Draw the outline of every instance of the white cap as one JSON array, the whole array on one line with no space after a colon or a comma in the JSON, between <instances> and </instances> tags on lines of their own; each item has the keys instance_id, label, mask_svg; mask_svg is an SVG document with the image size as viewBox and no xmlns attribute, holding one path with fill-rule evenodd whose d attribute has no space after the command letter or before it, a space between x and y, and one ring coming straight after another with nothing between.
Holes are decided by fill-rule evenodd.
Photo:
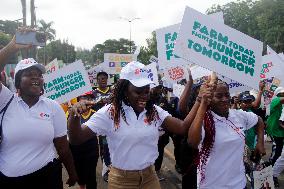
<instances>
[{"instance_id":1,"label":"white cap","mask_svg":"<svg viewBox=\"0 0 284 189\"><path fill-rule=\"evenodd\" d=\"M17 72L21 70L25 70L26 69L33 66L38 68L44 75L45 71L45 67L41 64L37 63L33 58L26 58L28 59L24 59L19 62L16 66L15 69L15 73L14 73L16 77Z\"/></svg>"},{"instance_id":2,"label":"white cap","mask_svg":"<svg viewBox=\"0 0 284 189\"><path fill-rule=\"evenodd\" d=\"M145 65L141 63L136 61L133 61L129 63L124 67L122 69L120 75L120 79L125 79L131 82L134 86L139 87L145 86L150 84L154 84L154 83L149 76L149 71L150 70L146 69Z\"/></svg>"},{"instance_id":3,"label":"white cap","mask_svg":"<svg viewBox=\"0 0 284 189\"><path fill-rule=\"evenodd\" d=\"M276 96L280 93L284 93L284 88L283 87L279 87L275 89L277 90L274 91L274 95Z\"/></svg>"}]
</instances>

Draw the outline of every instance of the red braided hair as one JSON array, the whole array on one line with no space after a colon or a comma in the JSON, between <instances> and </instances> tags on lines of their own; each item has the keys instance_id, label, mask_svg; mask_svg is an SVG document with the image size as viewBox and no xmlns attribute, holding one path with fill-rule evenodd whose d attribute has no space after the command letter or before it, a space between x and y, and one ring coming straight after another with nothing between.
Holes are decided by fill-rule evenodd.
<instances>
[{"instance_id":1,"label":"red braided hair","mask_svg":"<svg viewBox=\"0 0 284 189\"><path fill-rule=\"evenodd\" d=\"M205 167L207 163L212 149L214 145L215 139L215 134L216 130L215 129L215 125L212 114L211 115L211 110L207 110L207 111L204 118L204 123L205 137L202 143L202 146L200 151L195 161L200 171L201 179L200 183L202 183L204 181L205 177Z\"/></svg>"}]
</instances>

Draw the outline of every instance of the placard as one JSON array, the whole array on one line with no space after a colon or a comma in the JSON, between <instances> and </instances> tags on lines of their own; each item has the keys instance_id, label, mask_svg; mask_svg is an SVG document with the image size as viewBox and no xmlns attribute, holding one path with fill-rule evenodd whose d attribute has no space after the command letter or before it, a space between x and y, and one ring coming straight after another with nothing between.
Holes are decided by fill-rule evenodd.
<instances>
[{"instance_id":1,"label":"placard","mask_svg":"<svg viewBox=\"0 0 284 189\"><path fill-rule=\"evenodd\" d=\"M56 100L59 104L66 102L83 94L87 92L92 90L90 82L87 73L83 64L81 60L79 60L60 69L49 74L45 74L43 75L45 83L44 84L44 96L53 100Z\"/></svg>"},{"instance_id":2,"label":"placard","mask_svg":"<svg viewBox=\"0 0 284 189\"><path fill-rule=\"evenodd\" d=\"M109 53L105 53L104 56L104 65L108 70L110 75L111 74L118 74L120 73L122 68L128 64L129 62L136 61L137 59L137 54L123 54Z\"/></svg>"},{"instance_id":3,"label":"placard","mask_svg":"<svg viewBox=\"0 0 284 189\"><path fill-rule=\"evenodd\" d=\"M175 46L175 42L177 38L180 25L180 23L177 24L169 26L156 30L157 48L158 52L158 56L160 64L159 63L159 68L163 69L167 67L179 66L188 64L192 64L191 63L185 60L184 60L173 53L174 48ZM223 14L222 12L218 12L216 13L210 14L209 16L219 22L224 23Z\"/></svg>"},{"instance_id":4,"label":"placard","mask_svg":"<svg viewBox=\"0 0 284 189\"><path fill-rule=\"evenodd\" d=\"M258 90L259 76L261 68L262 49L263 47L261 42L230 27L218 22L207 15L205 15L191 8L186 7L182 22L180 28L178 37L175 45L174 54L187 60L220 74L253 88Z\"/></svg>"}]
</instances>

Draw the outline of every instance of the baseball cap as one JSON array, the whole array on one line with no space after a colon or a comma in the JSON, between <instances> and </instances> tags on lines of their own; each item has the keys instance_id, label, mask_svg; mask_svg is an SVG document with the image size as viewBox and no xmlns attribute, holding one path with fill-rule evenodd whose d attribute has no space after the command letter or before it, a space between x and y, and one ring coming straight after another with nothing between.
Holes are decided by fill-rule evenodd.
<instances>
[{"instance_id":1,"label":"baseball cap","mask_svg":"<svg viewBox=\"0 0 284 189\"><path fill-rule=\"evenodd\" d=\"M102 70L101 70L97 73L97 77L100 75L106 75L108 78L108 73Z\"/></svg>"},{"instance_id":2,"label":"baseball cap","mask_svg":"<svg viewBox=\"0 0 284 189\"><path fill-rule=\"evenodd\" d=\"M145 86L150 84L154 84L154 83L149 76L149 70L146 69L145 65L137 61L133 61L129 63L126 66L122 68L120 75L120 79L125 79L131 82L134 86L139 87Z\"/></svg>"},{"instance_id":3,"label":"baseball cap","mask_svg":"<svg viewBox=\"0 0 284 189\"><path fill-rule=\"evenodd\" d=\"M46 70L45 71L45 67L41 64L37 63L33 58L29 58L21 60L16 66L15 69L15 76L20 70L24 70L28 68L33 66L36 67L44 74Z\"/></svg>"},{"instance_id":4,"label":"baseball cap","mask_svg":"<svg viewBox=\"0 0 284 189\"><path fill-rule=\"evenodd\" d=\"M255 99L256 98L252 95L251 95L249 91L245 91L239 94L239 100L242 101L252 100L253 102Z\"/></svg>"},{"instance_id":5,"label":"baseball cap","mask_svg":"<svg viewBox=\"0 0 284 189\"><path fill-rule=\"evenodd\" d=\"M277 87L275 91L274 92L274 96L276 96L280 93L284 93L284 88L282 87Z\"/></svg>"}]
</instances>

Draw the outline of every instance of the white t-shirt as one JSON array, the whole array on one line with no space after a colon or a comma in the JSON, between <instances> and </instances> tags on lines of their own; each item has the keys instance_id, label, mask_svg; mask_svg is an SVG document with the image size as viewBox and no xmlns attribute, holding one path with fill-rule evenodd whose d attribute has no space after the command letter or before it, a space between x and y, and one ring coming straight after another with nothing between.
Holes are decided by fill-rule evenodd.
<instances>
[{"instance_id":1,"label":"white t-shirt","mask_svg":"<svg viewBox=\"0 0 284 189\"><path fill-rule=\"evenodd\" d=\"M151 125L147 124L146 113L146 109L137 117L132 107L123 104L123 108L125 112L125 116L128 123L128 126L121 116L120 119L120 127L115 131L114 125L114 121L110 117L108 109L111 105L105 106L96 112L84 125L88 126L91 130L99 135L106 135L108 143L111 160L113 166L120 169L127 170L141 170L151 165L153 165L158 156L158 147L157 147L159 136L159 130L162 130L161 126L165 118L170 115L168 112L157 106L154 106L157 110L160 120L152 121Z\"/></svg>"},{"instance_id":2,"label":"white t-shirt","mask_svg":"<svg viewBox=\"0 0 284 189\"><path fill-rule=\"evenodd\" d=\"M9 177L16 177L33 173L46 165L56 157L56 151L54 146L53 139L67 134L67 121L64 112L58 103L45 97L40 97L39 101L30 108L28 106L22 99L15 94L15 96L8 108L4 117L2 126L3 132L3 140L0 146L0 171L5 175ZM12 95L12 92L7 88L2 85L2 89L0 93L0 110L3 108Z\"/></svg>"},{"instance_id":3,"label":"white t-shirt","mask_svg":"<svg viewBox=\"0 0 284 189\"><path fill-rule=\"evenodd\" d=\"M228 119L219 116L211 111L212 113L215 124L216 132L214 145L211 151L209 156L208 161L205 167L205 177L204 181L200 185L200 189L241 189L245 188L246 184L245 171L243 160L244 149L245 141L245 136L244 131L249 129L257 124L258 120L258 116L251 112L247 112L239 110L230 109ZM202 136L204 139L204 128L202 131ZM198 181L200 178L200 171L198 174Z\"/></svg>"}]
</instances>

